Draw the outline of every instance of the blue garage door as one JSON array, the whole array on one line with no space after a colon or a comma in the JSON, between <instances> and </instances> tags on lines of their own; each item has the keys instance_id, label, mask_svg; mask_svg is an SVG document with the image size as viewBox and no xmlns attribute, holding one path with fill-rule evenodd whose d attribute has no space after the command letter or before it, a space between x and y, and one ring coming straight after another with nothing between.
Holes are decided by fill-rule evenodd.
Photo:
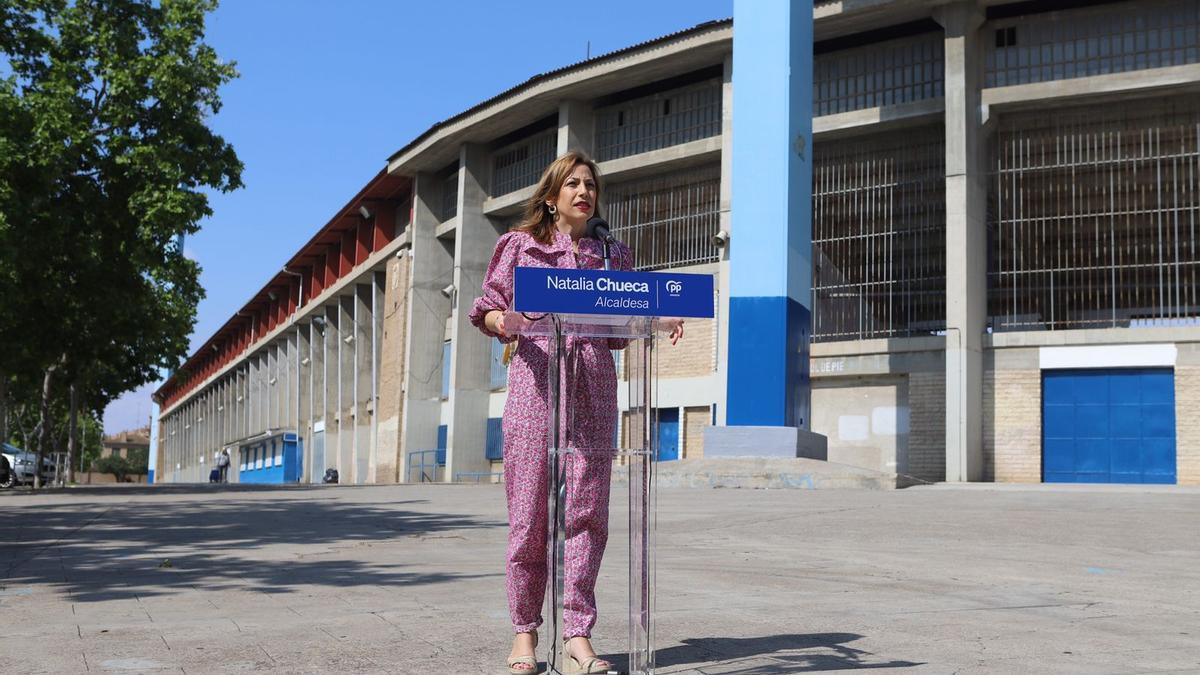
<instances>
[{"instance_id":1,"label":"blue garage door","mask_svg":"<svg viewBox=\"0 0 1200 675\"><path fill-rule=\"evenodd\" d=\"M658 439L657 461L670 461L677 460L679 456L679 408L657 408Z\"/></svg>"},{"instance_id":2,"label":"blue garage door","mask_svg":"<svg viewBox=\"0 0 1200 675\"><path fill-rule=\"evenodd\" d=\"M1043 481L1050 482L1095 483L1176 483L1175 416L1173 371L1169 369L1121 369L1047 371L1043 373Z\"/></svg>"}]
</instances>

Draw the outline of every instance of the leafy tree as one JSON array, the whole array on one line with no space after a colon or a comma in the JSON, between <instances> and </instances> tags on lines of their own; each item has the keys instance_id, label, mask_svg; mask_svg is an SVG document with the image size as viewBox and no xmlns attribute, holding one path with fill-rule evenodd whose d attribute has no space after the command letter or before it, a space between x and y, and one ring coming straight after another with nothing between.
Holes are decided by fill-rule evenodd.
<instances>
[{"instance_id":1,"label":"leafy tree","mask_svg":"<svg viewBox=\"0 0 1200 675\"><path fill-rule=\"evenodd\" d=\"M0 382L0 408L21 396L39 401L38 456L50 447L52 404L74 390L72 409L100 410L122 393L156 379L159 368L174 369L185 355L201 297L198 266L182 254L181 238L197 231L200 220L211 214L206 190L230 191L241 186L241 164L231 146L209 128L208 121L221 107L218 89L237 75L233 64L222 61L204 39L205 17L216 8L216 0L5 0L0 3L0 77L0 124Z\"/></svg>"},{"instance_id":2,"label":"leafy tree","mask_svg":"<svg viewBox=\"0 0 1200 675\"><path fill-rule=\"evenodd\" d=\"M127 460L130 466L130 473L138 475L144 475L148 474L148 465L149 453L148 449L144 449L130 448L128 452Z\"/></svg>"},{"instance_id":3,"label":"leafy tree","mask_svg":"<svg viewBox=\"0 0 1200 675\"><path fill-rule=\"evenodd\" d=\"M140 449L129 449L127 457L116 455L111 455L97 459L92 466L94 470L103 473L113 474L118 482L124 482L127 476L148 474L148 450Z\"/></svg>"},{"instance_id":4,"label":"leafy tree","mask_svg":"<svg viewBox=\"0 0 1200 675\"><path fill-rule=\"evenodd\" d=\"M94 469L101 473L113 474L117 482L124 482L127 476L135 473L131 464L126 458L118 455L111 455L98 459L94 465Z\"/></svg>"}]
</instances>

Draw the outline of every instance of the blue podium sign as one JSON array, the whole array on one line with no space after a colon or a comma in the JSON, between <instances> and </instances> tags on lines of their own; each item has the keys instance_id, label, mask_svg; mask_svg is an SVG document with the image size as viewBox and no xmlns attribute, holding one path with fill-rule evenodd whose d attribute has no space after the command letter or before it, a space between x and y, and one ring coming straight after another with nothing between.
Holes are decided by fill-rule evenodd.
<instances>
[{"instance_id":1,"label":"blue podium sign","mask_svg":"<svg viewBox=\"0 0 1200 675\"><path fill-rule=\"evenodd\" d=\"M514 272L514 310L520 312L701 318L714 318L714 283L711 275L524 267L517 267Z\"/></svg>"}]
</instances>

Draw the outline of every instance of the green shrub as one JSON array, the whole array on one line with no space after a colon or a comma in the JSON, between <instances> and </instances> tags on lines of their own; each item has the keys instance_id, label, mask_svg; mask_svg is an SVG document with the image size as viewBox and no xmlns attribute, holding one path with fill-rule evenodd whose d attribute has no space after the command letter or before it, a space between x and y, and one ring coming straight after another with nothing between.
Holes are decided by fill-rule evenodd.
<instances>
[{"instance_id":1,"label":"green shrub","mask_svg":"<svg viewBox=\"0 0 1200 675\"><path fill-rule=\"evenodd\" d=\"M135 474L134 468L130 462L123 457L115 455L111 455L97 460L94 465L94 470L103 473L113 474L117 482L124 482L126 475Z\"/></svg>"}]
</instances>

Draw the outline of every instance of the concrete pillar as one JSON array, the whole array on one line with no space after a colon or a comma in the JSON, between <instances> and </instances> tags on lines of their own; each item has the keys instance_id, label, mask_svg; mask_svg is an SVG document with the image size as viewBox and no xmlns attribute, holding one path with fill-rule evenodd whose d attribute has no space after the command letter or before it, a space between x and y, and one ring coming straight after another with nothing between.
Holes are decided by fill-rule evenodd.
<instances>
[{"instance_id":1,"label":"concrete pillar","mask_svg":"<svg viewBox=\"0 0 1200 675\"><path fill-rule=\"evenodd\" d=\"M300 455L302 459L300 483L311 483L312 468L311 463L313 392L313 376L311 342L312 324L297 324L296 337L296 393L297 419L296 428L300 444Z\"/></svg>"},{"instance_id":2,"label":"concrete pillar","mask_svg":"<svg viewBox=\"0 0 1200 675\"><path fill-rule=\"evenodd\" d=\"M231 443L239 437L238 430L239 420L238 413L239 409L237 400L238 396L239 367L234 367L229 373L226 379L225 391L226 419L226 443Z\"/></svg>"},{"instance_id":3,"label":"concrete pillar","mask_svg":"<svg viewBox=\"0 0 1200 675\"><path fill-rule=\"evenodd\" d=\"M340 371L339 348L341 342L339 336L339 308L335 305L326 305L325 310L326 326L324 336L324 417L325 427L323 465L314 467L322 477L328 468L337 468L340 431L339 419L340 401Z\"/></svg>"},{"instance_id":4,"label":"concrete pillar","mask_svg":"<svg viewBox=\"0 0 1200 675\"><path fill-rule=\"evenodd\" d=\"M441 365L446 322L450 312L450 300L440 291L453 280L453 242L445 242L435 237L435 229L439 221L441 190L437 176L427 173L419 173L414 180L414 217L409 229L412 243L411 271L408 306L408 341L405 362L409 365L406 376L401 449L402 457L401 476L406 475L408 452L436 448L441 405Z\"/></svg>"},{"instance_id":5,"label":"concrete pillar","mask_svg":"<svg viewBox=\"0 0 1200 675\"><path fill-rule=\"evenodd\" d=\"M227 384L227 401L228 421L227 442L231 443L240 437L240 404L238 400L240 396L239 388L241 376L241 366L237 365L230 371Z\"/></svg>"},{"instance_id":6,"label":"concrete pillar","mask_svg":"<svg viewBox=\"0 0 1200 675\"><path fill-rule=\"evenodd\" d=\"M249 424L248 411L248 386L249 362L246 360L239 366L237 378L237 392L236 401L238 417L237 430L235 434L237 438L244 438L248 433Z\"/></svg>"},{"instance_id":7,"label":"concrete pillar","mask_svg":"<svg viewBox=\"0 0 1200 675\"><path fill-rule=\"evenodd\" d=\"M255 354L249 357L249 371L247 380L247 393L246 400L248 411L248 420L247 435L261 431L260 418L261 405L260 392L260 381L261 365L259 355Z\"/></svg>"},{"instance_id":8,"label":"concrete pillar","mask_svg":"<svg viewBox=\"0 0 1200 675\"><path fill-rule=\"evenodd\" d=\"M203 425L204 419L204 409L202 396L193 393L192 404L193 415L192 418L192 424L193 440L192 447L194 458L193 464L196 464L196 460L203 457L204 443ZM199 480L199 472L195 478Z\"/></svg>"},{"instance_id":9,"label":"concrete pillar","mask_svg":"<svg viewBox=\"0 0 1200 675\"><path fill-rule=\"evenodd\" d=\"M261 432L269 428L270 420L270 388L269 383L271 362L269 345L264 345L258 356L257 395L254 400L258 418L254 432Z\"/></svg>"},{"instance_id":10,"label":"concrete pillar","mask_svg":"<svg viewBox=\"0 0 1200 675\"><path fill-rule=\"evenodd\" d=\"M382 320L382 349L378 404L376 412L378 423L374 483L391 483L404 480L404 476L400 474L401 460L401 423L403 418L405 386L408 366L405 356L407 345L409 278L411 263L410 249L400 249L396 257L387 262L384 295L384 311L377 313L377 320Z\"/></svg>"},{"instance_id":11,"label":"concrete pillar","mask_svg":"<svg viewBox=\"0 0 1200 675\"><path fill-rule=\"evenodd\" d=\"M285 379L286 385L284 427L301 433L299 423L299 397L298 374L299 363L298 350L298 327L289 330L285 338L286 354Z\"/></svg>"},{"instance_id":12,"label":"concrete pillar","mask_svg":"<svg viewBox=\"0 0 1200 675\"><path fill-rule=\"evenodd\" d=\"M184 465L186 460L187 432L186 404L181 404L176 408L175 417L175 472L177 476L177 482L184 482L186 479L184 472Z\"/></svg>"},{"instance_id":13,"label":"concrete pillar","mask_svg":"<svg viewBox=\"0 0 1200 675\"><path fill-rule=\"evenodd\" d=\"M270 380L270 387L272 394L272 416L271 423L268 428L275 429L284 427L284 415L286 388L284 373L284 363L286 358L283 340L276 340L271 346L272 360L272 372Z\"/></svg>"},{"instance_id":14,"label":"concrete pillar","mask_svg":"<svg viewBox=\"0 0 1200 675\"><path fill-rule=\"evenodd\" d=\"M195 447L196 429L194 400L187 403L186 424L185 428L187 433L185 446L186 450L186 455L188 482L196 482L194 467L197 458Z\"/></svg>"},{"instance_id":15,"label":"concrete pillar","mask_svg":"<svg viewBox=\"0 0 1200 675\"><path fill-rule=\"evenodd\" d=\"M354 483L354 469L355 421L356 371L355 352L357 346L354 341L356 332L353 295L339 295L338 300L338 357L339 361L338 380L339 387L338 430L338 453L337 467L339 471L339 480L343 483Z\"/></svg>"},{"instance_id":16,"label":"concrete pillar","mask_svg":"<svg viewBox=\"0 0 1200 675\"><path fill-rule=\"evenodd\" d=\"M216 384L214 388L216 401L217 411L216 427L217 443L223 448L228 441L228 431L227 427L229 416L229 410L227 404L228 382L227 376L223 376Z\"/></svg>"},{"instance_id":17,"label":"concrete pillar","mask_svg":"<svg viewBox=\"0 0 1200 675\"><path fill-rule=\"evenodd\" d=\"M457 306L452 316L451 337L452 343L451 384L449 398L448 448L446 474L447 480L453 480L455 474L466 472L484 472L490 470L490 461L485 458L487 417L490 392L490 368L491 340L469 322L469 313L474 300L482 294L483 279L499 234L481 210L486 197L485 184L488 168L488 155L483 146L467 143L460 150L459 227L455 241L454 296Z\"/></svg>"},{"instance_id":18,"label":"concrete pillar","mask_svg":"<svg viewBox=\"0 0 1200 675\"><path fill-rule=\"evenodd\" d=\"M985 17L973 1L962 1L940 7L936 18L945 28L946 285L946 481L977 481L982 479L982 341L986 317L986 197L983 159L981 89L983 46L978 33Z\"/></svg>"},{"instance_id":19,"label":"concrete pillar","mask_svg":"<svg viewBox=\"0 0 1200 675\"><path fill-rule=\"evenodd\" d=\"M270 354L269 345L265 345L260 353L258 363L259 367L258 374L258 389L255 404L258 415L258 421L253 432L260 433L266 430L270 423L270 387L269 383L270 373Z\"/></svg>"},{"instance_id":20,"label":"concrete pillar","mask_svg":"<svg viewBox=\"0 0 1200 675\"><path fill-rule=\"evenodd\" d=\"M203 461L203 465L198 465L196 480L205 483L211 462L211 452L208 447L207 436L209 415L207 395L201 394L196 399L196 423L197 439L196 450L197 457Z\"/></svg>"},{"instance_id":21,"label":"concrete pillar","mask_svg":"<svg viewBox=\"0 0 1200 675\"><path fill-rule=\"evenodd\" d=\"M265 365L264 377L265 409L265 417L262 429L266 430L278 427L278 400L279 396L278 361L278 343L272 342L266 346L264 357Z\"/></svg>"},{"instance_id":22,"label":"concrete pillar","mask_svg":"<svg viewBox=\"0 0 1200 675\"><path fill-rule=\"evenodd\" d=\"M357 484L367 483L371 448L371 420L373 376L373 357L375 349L372 340L374 321L372 310L373 304L373 284L355 284L353 300L354 324L354 375L353 422L355 431L353 481Z\"/></svg>"},{"instance_id":23,"label":"concrete pillar","mask_svg":"<svg viewBox=\"0 0 1200 675\"><path fill-rule=\"evenodd\" d=\"M193 482L203 482L203 468L201 463L206 461L203 444L203 407L201 397L195 395L192 400L192 452Z\"/></svg>"},{"instance_id":24,"label":"concrete pillar","mask_svg":"<svg viewBox=\"0 0 1200 675\"><path fill-rule=\"evenodd\" d=\"M216 442L222 449L228 441L228 431L227 427L229 415L229 409L227 404L228 382L227 376L223 376L214 386L214 394L216 402Z\"/></svg>"},{"instance_id":25,"label":"concrete pillar","mask_svg":"<svg viewBox=\"0 0 1200 675\"><path fill-rule=\"evenodd\" d=\"M213 457L216 441L214 432L216 428L215 423L216 408L215 402L211 388L207 388L202 396L204 414L202 428L204 439L203 446L203 450L206 460L206 470Z\"/></svg>"},{"instance_id":26,"label":"concrete pillar","mask_svg":"<svg viewBox=\"0 0 1200 675\"><path fill-rule=\"evenodd\" d=\"M190 440L191 429L190 408L188 403L183 403L180 408L180 431L179 435L180 439L179 457L181 482L191 482L189 459L191 455Z\"/></svg>"},{"instance_id":27,"label":"concrete pillar","mask_svg":"<svg viewBox=\"0 0 1200 675\"><path fill-rule=\"evenodd\" d=\"M593 106L588 102L574 100L560 101L558 120L557 155L560 156L570 150L579 150L590 156L594 155L594 119ZM483 181L486 177L486 173L479 173L479 180ZM460 202L462 197L460 182Z\"/></svg>"},{"instance_id":28,"label":"concrete pillar","mask_svg":"<svg viewBox=\"0 0 1200 675\"><path fill-rule=\"evenodd\" d=\"M325 337L331 330L326 321L323 309L318 309L314 314L314 319L311 324L310 341L312 384L311 422L313 431L313 443L306 456L310 467L310 477L313 482L321 481L326 468L325 452L331 427L327 420L327 386L326 381L328 365L326 358ZM317 434L321 436L318 444Z\"/></svg>"},{"instance_id":29,"label":"concrete pillar","mask_svg":"<svg viewBox=\"0 0 1200 675\"><path fill-rule=\"evenodd\" d=\"M285 396L286 389L283 364L285 360L284 341L277 340L271 345L272 365L272 371L270 381L270 387L272 394L272 418L268 428L274 429L283 427Z\"/></svg>"},{"instance_id":30,"label":"concrete pillar","mask_svg":"<svg viewBox=\"0 0 1200 675\"><path fill-rule=\"evenodd\" d=\"M245 420L245 426L241 435L243 438L249 435L256 423L254 397L257 384L256 379L257 375L256 358L252 355L248 355L246 364L246 368L243 379L243 409Z\"/></svg>"},{"instance_id":31,"label":"concrete pillar","mask_svg":"<svg viewBox=\"0 0 1200 675\"><path fill-rule=\"evenodd\" d=\"M379 395L382 370L385 302L386 272L378 271L372 275L371 294L371 343L372 347L371 362L371 388L367 408L370 421L370 452L366 477L367 482L374 483L378 482L377 469L379 454L379 417L378 412L380 399Z\"/></svg>"},{"instance_id":32,"label":"concrete pillar","mask_svg":"<svg viewBox=\"0 0 1200 675\"><path fill-rule=\"evenodd\" d=\"M189 477L186 471L186 466L188 454L187 445L187 435L189 431L187 427L187 410L185 404L178 408L176 427L177 432L176 451L176 463L175 470L177 477L177 482L189 482Z\"/></svg>"}]
</instances>

